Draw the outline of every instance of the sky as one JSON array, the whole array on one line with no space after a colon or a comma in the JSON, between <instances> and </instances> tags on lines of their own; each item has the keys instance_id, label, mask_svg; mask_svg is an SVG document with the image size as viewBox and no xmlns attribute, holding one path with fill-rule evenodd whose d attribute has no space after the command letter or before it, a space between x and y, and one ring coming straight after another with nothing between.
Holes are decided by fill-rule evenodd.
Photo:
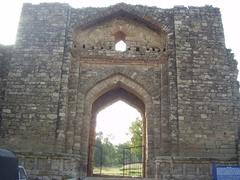
<instances>
[{"instance_id":1,"label":"sky","mask_svg":"<svg viewBox=\"0 0 240 180\"><path fill-rule=\"evenodd\" d=\"M103 136L105 137L109 137L111 142L116 145L117 144L123 143L130 140L129 127L130 127L132 122L138 118L136 117L141 118L141 116L139 112L134 108L122 101L117 101L117 102L110 106L109 106L98 113L97 118L96 132L103 132Z\"/></svg>"},{"instance_id":2,"label":"sky","mask_svg":"<svg viewBox=\"0 0 240 180\"><path fill-rule=\"evenodd\" d=\"M240 0L124 0L66 0L0 0L0 22L1 26L0 31L0 44L9 45L14 44L17 31L17 28L23 2L29 2L27 3L37 4L41 2L56 2L67 3L75 8L90 7L104 7L118 3L123 2L134 5L138 4L150 6L156 6L160 8L171 8L175 5L193 6L197 6L212 5L215 7L219 7L222 14L223 25L225 34L226 47L232 49L232 51L235 55L235 59L240 61L240 48L239 44L240 38L240 20L237 18L240 18L240 9L239 11L240 4ZM136 119L136 117L140 117L140 115L134 108L130 108L126 104L122 102L118 102L112 106L103 110L99 114L97 118L97 124L98 122L97 131L104 131L106 135L112 134L109 130L112 130L117 133L111 135L114 137L113 142L114 144L124 142L127 138L126 133L132 121ZM239 70L240 69L240 65L238 65ZM110 125L113 121L114 123ZM118 137L115 135L118 134ZM116 127L115 129L114 124Z\"/></svg>"}]
</instances>

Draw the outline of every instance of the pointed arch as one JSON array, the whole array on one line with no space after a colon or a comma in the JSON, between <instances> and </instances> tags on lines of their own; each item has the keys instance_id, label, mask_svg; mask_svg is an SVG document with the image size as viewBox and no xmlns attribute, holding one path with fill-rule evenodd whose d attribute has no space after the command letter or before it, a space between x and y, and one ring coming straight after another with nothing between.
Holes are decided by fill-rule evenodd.
<instances>
[{"instance_id":1,"label":"pointed arch","mask_svg":"<svg viewBox=\"0 0 240 180\"><path fill-rule=\"evenodd\" d=\"M149 94L141 85L130 78L127 77L121 74L116 74L114 75L109 77L97 83L95 86L88 90L87 94L86 95L85 102L88 103L92 104L96 99L108 91L114 88L115 87L120 87L132 93L144 102L145 105L147 105L151 104L151 97Z\"/></svg>"},{"instance_id":2,"label":"pointed arch","mask_svg":"<svg viewBox=\"0 0 240 180\"><path fill-rule=\"evenodd\" d=\"M94 108L94 103L108 93L115 89L119 88L131 94L144 105L144 109L138 108L142 106L136 105L137 109L141 111L144 121L144 134L145 154L144 152L145 161L148 162L148 158L152 158L151 157L152 152L147 149L153 149L148 146L152 146L152 136L148 136L149 131L150 133L149 123L153 122L152 112L152 108L153 108L151 95L144 89L144 87L137 82L126 76L121 74L115 74L111 76L98 82L98 83L88 90L85 97L84 112L83 126L81 140L81 152L86 155L83 164L86 164L87 170L87 175L91 175L92 171L92 164L91 166L92 158L93 149L92 151L93 136L95 138L96 115L96 111ZM144 172L147 171L148 165L144 165ZM104 102L102 106L106 106L108 102ZM134 99L129 99L129 101L134 101ZM111 102L114 98L109 101ZM134 102L133 105L134 108Z\"/></svg>"},{"instance_id":3,"label":"pointed arch","mask_svg":"<svg viewBox=\"0 0 240 180\"><path fill-rule=\"evenodd\" d=\"M169 28L167 25L163 24L149 16L140 12L133 8L129 5L124 3L120 3L105 9L104 10L99 12L94 16L88 16L76 24L74 29L81 29L83 30L102 22L108 21L114 18L119 17L126 17L138 22L146 25L146 26L154 31L163 33L163 32L168 34L169 32Z\"/></svg>"}]
</instances>

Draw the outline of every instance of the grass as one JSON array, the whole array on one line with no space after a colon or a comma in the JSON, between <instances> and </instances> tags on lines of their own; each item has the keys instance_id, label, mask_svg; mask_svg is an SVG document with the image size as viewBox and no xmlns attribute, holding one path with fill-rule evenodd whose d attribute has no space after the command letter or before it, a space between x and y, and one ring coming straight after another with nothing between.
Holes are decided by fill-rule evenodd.
<instances>
[{"instance_id":1,"label":"grass","mask_svg":"<svg viewBox=\"0 0 240 180\"><path fill-rule=\"evenodd\" d=\"M102 169L99 168L101 167L94 167L93 173L96 174L107 175L122 176L123 174L122 167L117 167L117 166L115 167L102 167Z\"/></svg>"},{"instance_id":2,"label":"grass","mask_svg":"<svg viewBox=\"0 0 240 180\"><path fill-rule=\"evenodd\" d=\"M124 172L124 176L129 176L136 177L142 176L142 163L133 163L135 164L130 164L123 166L104 167L103 166L101 170L100 167L94 167L93 174L100 175L118 176L123 176L123 170Z\"/></svg>"}]
</instances>

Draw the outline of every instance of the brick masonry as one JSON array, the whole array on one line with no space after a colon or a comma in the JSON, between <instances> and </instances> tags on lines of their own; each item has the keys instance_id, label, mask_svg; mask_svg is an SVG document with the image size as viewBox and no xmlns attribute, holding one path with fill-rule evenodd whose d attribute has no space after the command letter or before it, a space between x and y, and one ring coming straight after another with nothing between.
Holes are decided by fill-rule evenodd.
<instances>
[{"instance_id":1,"label":"brick masonry","mask_svg":"<svg viewBox=\"0 0 240 180\"><path fill-rule=\"evenodd\" d=\"M68 4L52 3L42 3L38 5L24 4L19 25L16 44L12 47L0 46L0 124L1 134L0 143L2 147L15 151L24 165L30 173L31 177L41 177L45 179L60 179L90 175L91 165L88 160L92 153L89 144L93 142L94 136L95 115L103 107L120 98L137 108L143 115L145 123L146 167L146 177L155 177L159 179L211 179L211 163L232 164L239 164L239 85L237 79L237 63L231 51L225 47L223 28L219 9L211 6L199 7L189 7L177 6L171 9L162 9L154 7L134 6L122 3L104 8L91 8L73 9ZM124 40L128 49L124 52L115 51L114 46L118 40ZM107 98L109 93L114 93Z\"/></svg>"}]
</instances>

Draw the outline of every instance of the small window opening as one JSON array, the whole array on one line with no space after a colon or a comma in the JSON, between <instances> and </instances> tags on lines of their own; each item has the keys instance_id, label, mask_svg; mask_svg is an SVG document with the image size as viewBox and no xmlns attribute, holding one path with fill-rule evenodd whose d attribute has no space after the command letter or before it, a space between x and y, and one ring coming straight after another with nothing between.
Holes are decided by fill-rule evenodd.
<instances>
[{"instance_id":1,"label":"small window opening","mask_svg":"<svg viewBox=\"0 0 240 180\"><path fill-rule=\"evenodd\" d=\"M140 48L138 47L136 47L136 51L140 51Z\"/></svg>"},{"instance_id":2,"label":"small window opening","mask_svg":"<svg viewBox=\"0 0 240 180\"><path fill-rule=\"evenodd\" d=\"M149 48L145 49L148 51L149 51Z\"/></svg>"},{"instance_id":3,"label":"small window opening","mask_svg":"<svg viewBox=\"0 0 240 180\"><path fill-rule=\"evenodd\" d=\"M92 46L92 50L94 50L94 46Z\"/></svg>"},{"instance_id":4,"label":"small window opening","mask_svg":"<svg viewBox=\"0 0 240 180\"><path fill-rule=\"evenodd\" d=\"M109 46L109 50L113 49L112 48L112 46Z\"/></svg>"},{"instance_id":5,"label":"small window opening","mask_svg":"<svg viewBox=\"0 0 240 180\"><path fill-rule=\"evenodd\" d=\"M118 51L122 52L126 51L127 46L125 42L122 40L121 40L115 44L115 50Z\"/></svg>"},{"instance_id":6,"label":"small window opening","mask_svg":"<svg viewBox=\"0 0 240 180\"><path fill-rule=\"evenodd\" d=\"M103 47L100 48L103 49Z\"/></svg>"},{"instance_id":7,"label":"small window opening","mask_svg":"<svg viewBox=\"0 0 240 180\"><path fill-rule=\"evenodd\" d=\"M77 47L75 43L74 46L75 49Z\"/></svg>"},{"instance_id":8,"label":"small window opening","mask_svg":"<svg viewBox=\"0 0 240 180\"><path fill-rule=\"evenodd\" d=\"M167 50L164 48L163 51L164 52Z\"/></svg>"},{"instance_id":9,"label":"small window opening","mask_svg":"<svg viewBox=\"0 0 240 180\"><path fill-rule=\"evenodd\" d=\"M152 51L155 51L155 48L153 46Z\"/></svg>"},{"instance_id":10,"label":"small window opening","mask_svg":"<svg viewBox=\"0 0 240 180\"><path fill-rule=\"evenodd\" d=\"M85 48L86 47L84 43L82 47Z\"/></svg>"},{"instance_id":11,"label":"small window opening","mask_svg":"<svg viewBox=\"0 0 240 180\"><path fill-rule=\"evenodd\" d=\"M129 47L128 50L129 51L132 49Z\"/></svg>"}]
</instances>

